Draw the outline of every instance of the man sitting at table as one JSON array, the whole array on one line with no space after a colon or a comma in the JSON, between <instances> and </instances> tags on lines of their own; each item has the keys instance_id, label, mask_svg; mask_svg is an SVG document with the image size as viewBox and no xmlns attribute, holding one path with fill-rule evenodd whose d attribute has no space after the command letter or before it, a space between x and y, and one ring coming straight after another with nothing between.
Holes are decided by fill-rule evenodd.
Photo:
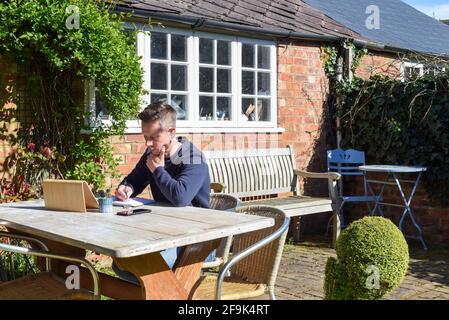
<instances>
[{"instance_id":1,"label":"man sitting at table","mask_svg":"<svg viewBox=\"0 0 449 320\"><path fill-rule=\"evenodd\" d=\"M132 197L137 197L149 184L154 200L176 206L190 206L209 208L210 194L210 180L208 167L203 153L185 138L175 138L176 132L176 111L172 106L162 101L157 101L146 107L138 116L141 121L142 133L145 139L146 150L135 167L127 177L123 179L116 191L115 195L118 200L124 201ZM178 252L177 247L160 252L170 268L172 268L176 260ZM130 278L125 273L113 264L114 271L124 278Z\"/></svg>"}]
</instances>

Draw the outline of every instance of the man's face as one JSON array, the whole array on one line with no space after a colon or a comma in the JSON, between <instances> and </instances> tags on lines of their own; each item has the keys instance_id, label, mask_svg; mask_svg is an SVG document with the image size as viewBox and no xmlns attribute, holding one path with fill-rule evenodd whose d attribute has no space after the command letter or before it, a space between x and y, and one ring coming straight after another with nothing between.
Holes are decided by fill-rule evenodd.
<instances>
[{"instance_id":1,"label":"man's face","mask_svg":"<svg viewBox=\"0 0 449 320\"><path fill-rule=\"evenodd\" d=\"M170 128L168 131L161 128L160 121L155 121L146 123L142 122L141 126L142 128L142 133L145 139L146 146L150 149L151 153L156 155L160 154L162 148L165 144L167 151L169 147L171 140L169 131L172 130Z\"/></svg>"}]
</instances>

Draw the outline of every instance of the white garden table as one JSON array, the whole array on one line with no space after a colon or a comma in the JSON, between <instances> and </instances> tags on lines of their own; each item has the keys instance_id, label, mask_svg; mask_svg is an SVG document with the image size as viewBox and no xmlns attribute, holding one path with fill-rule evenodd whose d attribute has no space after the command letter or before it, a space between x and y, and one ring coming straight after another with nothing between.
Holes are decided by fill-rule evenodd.
<instances>
[{"instance_id":1,"label":"white garden table","mask_svg":"<svg viewBox=\"0 0 449 320\"><path fill-rule=\"evenodd\" d=\"M377 208L383 214L380 205L400 207L405 208L399 223L399 229L403 232L402 228L403 222L406 216L409 215L414 225L418 232L418 239L420 239L424 249L427 250L422 231L419 225L414 218L410 205L418 185L423 172L427 170L425 167L413 166L383 165L364 165L359 167L359 169L366 172L373 172L386 173L387 175L385 180L379 180L367 179L368 186L372 194L375 195L373 190L370 184L381 184L381 188L379 193L377 196L377 200L374 208L371 212L372 216ZM399 204L382 202L383 193L386 185L396 185L398 188L402 197L404 204ZM413 185L412 190L408 198L405 194L401 183L409 183ZM397 177L401 174L415 174L416 176L415 180L404 180Z\"/></svg>"},{"instance_id":2,"label":"white garden table","mask_svg":"<svg viewBox=\"0 0 449 320\"><path fill-rule=\"evenodd\" d=\"M132 216L118 216L114 214L103 214L95 210L85 213L56 211L46 210L43 200L34 200L0 205L0 224L16 232L28 234L45 242L51 251L73 255L84 256L88 250L110 256L121 269L133 273L139 280L140 288L125 281L104 275L99 278L102 294L117 298L133 299L137 298L150 299L185 299L192 298L191 293L195 283L199 279L203 262L212 250L218 246L221 239L229 236L253 231L273 226L275 220L271 218L193 207L174 207L159 205L141 206L150 208L153 212ZM169 268L160 254L163 249L184 246L183 252L179 255L173 270ZM59 268L59 273L64 276L65 266ZM81 276L81 284L90 284ZM123 210L114 206L114 211ZM58 270L57 264L52 270Z\"/></svg>"}]
</instances>

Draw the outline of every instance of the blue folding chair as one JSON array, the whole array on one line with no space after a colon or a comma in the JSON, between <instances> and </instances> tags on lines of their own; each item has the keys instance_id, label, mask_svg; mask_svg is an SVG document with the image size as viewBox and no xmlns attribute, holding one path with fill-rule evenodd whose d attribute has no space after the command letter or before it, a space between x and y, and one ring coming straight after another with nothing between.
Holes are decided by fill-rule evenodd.
<instances>
[{"instance_id":1,"label":"blue folding chair","mask_svg":"<svg viewBox=\"0 0 449 320\"><path fill-rule=\"evenodd\" d=\"M375 203L382 200L378 196L372 195L368 195L368 190L369 186L366 180L366 176L364 171L359 170L359 166L365 165L365 152L351 149L346 150L336 149L327 151L327 160L328 172L336 172L344 176L363 176L364 191L364 195L345 195L343 189L343 178L338 181L339 186L337 198L339 203L336 204L338 214L341 220L341 224L342 228L345 227L343 216L343 207L345 203L367 203L368 208L370 215L374 214L374 210L378 210L383 217L382 209L376 205L372 211L369 203ZM371 189L371 194L374 194Z\"/></svg>"}]
</instances>

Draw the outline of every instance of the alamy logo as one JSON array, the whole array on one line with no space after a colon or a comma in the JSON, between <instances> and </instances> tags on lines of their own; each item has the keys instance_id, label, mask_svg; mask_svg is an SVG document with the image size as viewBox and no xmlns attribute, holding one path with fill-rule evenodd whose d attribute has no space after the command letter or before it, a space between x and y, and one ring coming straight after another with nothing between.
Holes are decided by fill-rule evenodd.
<instances>
[{"instance_id":1,"label":"alamy logo","mask_svg":"<svg viewBox=\"0 0 449 320\"><path fill-rule=\"evenodd\" d=\"M379 278L380 278L379 271L378 267L374 266L375 265L370 265L366 268L365 272L368 276L365 284L367 289L380 289Z\"/></svg>"},{"instance_id":2,"label":"alamy logo","mask_svg":"<svg viewBox=\"0 0 449 320\"><path fill-rule=\"evenodd\" d=\"M371 30L376 29L380 29L380 8L375 5L371 5L366 8L366 14L368 14L369 15L365 21L365 25L367 29Z\"/></svg>"},{"instance_id":3,"label":"alamy logo","mask_svg":"<svg viewBox=\"0 0 449 320\"><path fill-rule=\"evenodd\" d=\"M80 270L78 266L74 265L70 265L66 267L65 273L70 275L66 278L65 284L67 289L72 290L79 290L80 288Z\"/></svg>"},{"instance_id":4,"label":"alamy logo","mask_svg":"<svg viewBox=\"0 0 449 320\"><path fill-rule=\"evenodd\" d=\"M68 30L78 30L80 27L80 22L79 7L75 5L69 5L66 9L66 13L70 15L66 18L65 24Z\"/></svg>"}]
</instances>

